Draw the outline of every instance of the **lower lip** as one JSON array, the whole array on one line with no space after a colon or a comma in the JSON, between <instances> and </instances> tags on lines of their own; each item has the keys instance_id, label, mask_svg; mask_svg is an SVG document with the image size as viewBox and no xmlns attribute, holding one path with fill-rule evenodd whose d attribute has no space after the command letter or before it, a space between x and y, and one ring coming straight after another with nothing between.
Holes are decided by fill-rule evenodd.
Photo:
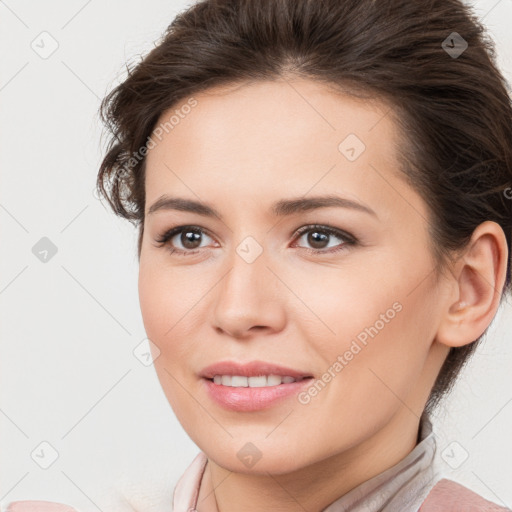
<instances>
[{"instance_id":1,"label":"lower lip","mask_svg":"<svg viewBox=\"0 0 512 512\"><path fill-rule=\"evenodd\" d=\"M304 388L311 384L312 378L306 378L300 381L273 386L265 387L234 387L219 385L208 379L203 378L207 392L211 398L221 406L230 410L245 412L258 411L269 407L275 404L282 399L296 395Z\"/></svg>"}]
</instances>

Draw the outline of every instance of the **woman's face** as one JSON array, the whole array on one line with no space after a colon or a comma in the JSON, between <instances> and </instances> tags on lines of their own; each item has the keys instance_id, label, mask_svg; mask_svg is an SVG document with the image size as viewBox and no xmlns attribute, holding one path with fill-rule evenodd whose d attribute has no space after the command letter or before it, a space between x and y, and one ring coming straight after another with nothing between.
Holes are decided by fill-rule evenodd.
<instances>
[{"instance_id":1,"label":"woman's face","mask_svg":"<svg viewBox=\"0 0 512 512\"><path fill-rule=\"evenodd\" d=\"M139 290L142 315L148 337L154 344L155 368L164 391L180 423L198 447L219 465L236 472L287 473L343 452L349 457L369 448L386 429L415 428L448 348L436 342L443 281L436 281L429 245L426 203L400 176L397 160L398 132L384 103L370 103L333 92L315 81L269 81L208 90L162 114L158 124L174 119L154 133L147 157L145 224L140 260ZM209 391L215 384L200 376L206 366L225 361L243 364L254 361L282 365L314 378L293 384L279 384L288 391L282 397L255 405L255 399L270 388L221 388L225 402L215 400ZM161 199L177 198L209 206L219 217L185 207L175 208ZM158 244L167 231L180 226L186 228ZM324 197L339 198L339 203L321 206ZM247 453L259 459L252 469Z\"/></svg>"}]
</instances>

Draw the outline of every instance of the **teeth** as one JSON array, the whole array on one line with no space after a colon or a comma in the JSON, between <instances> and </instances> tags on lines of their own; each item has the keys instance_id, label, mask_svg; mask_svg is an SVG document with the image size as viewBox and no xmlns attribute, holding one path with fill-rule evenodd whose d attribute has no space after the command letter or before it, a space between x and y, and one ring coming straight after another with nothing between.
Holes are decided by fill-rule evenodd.
<instances>
[{"instance_id":1,"label":"teeth","mask_svg":"<svg viewBox=\"0 0 512 512\"><path fill-rule=\"evenodd\" d=\"M284 376L282 377L278 375L258 376L247 377L243 376L215 375L213 379L214 383L220 385L234 387L267 387L294 382L301 379L296 379L290 376Z\"/></svg>"}]
</instances>

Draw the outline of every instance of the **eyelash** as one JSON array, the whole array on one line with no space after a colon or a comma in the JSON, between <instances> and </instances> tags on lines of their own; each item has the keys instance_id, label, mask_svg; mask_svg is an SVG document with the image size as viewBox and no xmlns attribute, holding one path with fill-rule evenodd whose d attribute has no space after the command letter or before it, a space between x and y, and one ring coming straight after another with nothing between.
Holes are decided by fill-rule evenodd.
<instances>
[{"instance_id":1,"label":"eyelash","mask_svg":"<svg viewBox=\"0 0 512 512\"><path fill-rule=\"evenodd\" d=\"M334 249L327 250L317 249L312 249L304 247L299 247L312 255L326 254L330 255L344 250L348 250L348 247L356 245L358 241L355 237L336 228L326 225L315 224L313 225L308 225L298 229L295 233L295 239L299 238L305 233L311 231L315 231L334 236L343 239L344 243ZM185 225L172 228L163 233L156 241L158 247L169 245L169 241L176 235L181 233L187 230L196 231L207 234L209 237L213 238L206 230L194 225ZM168 252L181 256L190 256L198 253L202 249L188 250L183 250L170 247Z\"/></svg>"}]
</instances>

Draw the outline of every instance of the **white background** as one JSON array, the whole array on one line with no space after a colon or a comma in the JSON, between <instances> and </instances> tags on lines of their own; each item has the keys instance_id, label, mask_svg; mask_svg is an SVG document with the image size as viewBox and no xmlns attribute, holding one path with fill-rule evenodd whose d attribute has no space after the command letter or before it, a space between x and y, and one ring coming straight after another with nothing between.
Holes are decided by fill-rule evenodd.
<instances>
[{"instance_id":1,"label":"white background","mask_svg":"<svg viewBox=\"0 0 512 512\"><path fill-rule=\"evenodd\" d=\"M1 319L0 396L0 501L3 505L19 499L41 499L65 502L81 511L116 510L114 493L123 493L145 510L171 510L172 487L199 450L179 425L161 390L152 366L144 366L132 352L145 338L137 294L136 228L115 216L92 194L102 154L100 140L102 129L97 115L100 99L125 76L123 63L149 51L178 11L188 5L181 1L147 0L143 2L83 0L37 2L0 0L0 33L2 53L0 79L0 142L2 250L0 282ZM439 450L437 463L447 475L497 503L512 507L512 371L512 307L507 304L493 323L486 342L481 345L434 424ZM512 82L512 0L481 0L473 5L497 43L498 63L508 80ZM59 43L56 51L45 60L30 47L44 30ZM57 253L45 264L35 257L31 249L44 236L57 247ZM453 471L440 453L455 440L447 452L462 461L461 446L470 456ZM42 462L52 451L39 444L46 440L58 453L58 459L47 469L42 469L31 456Z\"/></svg>"}]
</instances>

